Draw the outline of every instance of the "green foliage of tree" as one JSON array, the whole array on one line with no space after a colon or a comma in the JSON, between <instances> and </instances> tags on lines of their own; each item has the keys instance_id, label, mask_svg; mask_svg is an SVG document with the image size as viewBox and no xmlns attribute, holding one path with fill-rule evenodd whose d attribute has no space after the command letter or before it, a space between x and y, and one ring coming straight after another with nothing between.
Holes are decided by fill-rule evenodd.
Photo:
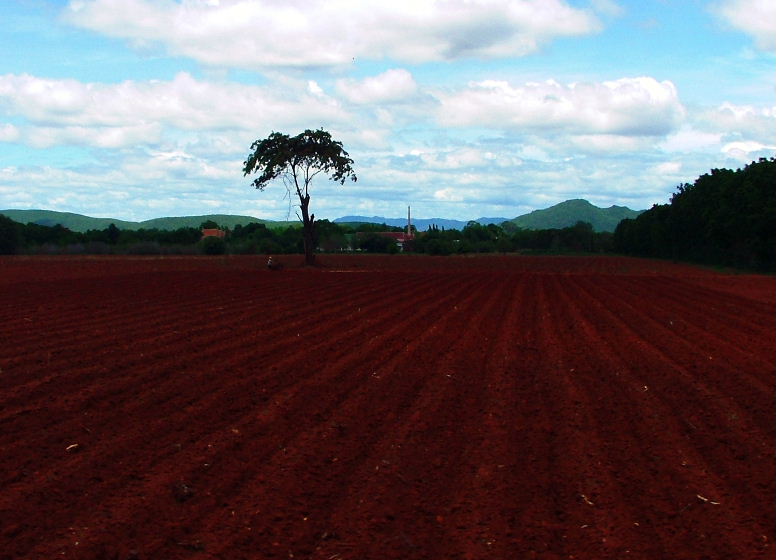
<instances>
[{"instance_id":1,"label":"green foliage of tree","mask_svg":"<svg viewBox=\"0 0 776 560\"><path fill-rule=\"evenodd\" d=\"M297 226L289 226L284 229L272 229L261 223L237 224L225 239L211 237L201 240L201 229L196 227L183 227L175 230L145 229L120 229L109 226L102 230L94 229L82 233L69 231L61 226L52 227L35 224L22 225L6 219L5 223L0 220L0 242L7 252L12 245L16 252L56 252L138 254L202 253L207 254L295 254L304 252L304 230ZM433 255L522 251L542 253L553 252L600 252L612 249L612 234L593 232L589 223L579 223L569 228L546 230L525 230L515 226L481 225L472 221L461 231L431 226L427 232L419 232L411 244L406 244L403 250ZM403 228L371 224L356 224L346 225L321 220L316 222L314 245L319 251L336 252L357 249L369 252L394 253L398 251L395 240L378 234L384 232L400 232ZM19 236L13 238L7 222L12 223ZM14 239L12 244L3 240Z\"/></svg>"},{"instance_id":2,"label":"green foliage of tree","mask_svg":"<svg viewBox=\"0 0 776 560\"><path fill-rule=\"evenodd\" d=\"M462 232L454 229L449 230L441 229L433 224L428 231L424 232L416 237L413 244L413 248L415 252L433 255L447 255L459 252L462 252L461 242Z\"/></svg>"},{"instance_id":3,"label":"green foliage of tree","mask_svg":"<svg viewBox=\"0 0 776 560\"><path fill-rule=\"evenodd\" d=\"M316 247L325 252L339 252L347 250L350 245L346 233L346 229L328 220L323 219L317 221L315 229L315 240Z\"/></svg>"},{"instance_id":4,"label":"green foliage of tree","mask_svg":"<svg viewBox=\"0 0 776 560\"><path fill-rule=\"evenodd\" d=\"M50 227L31 223L26 225L22 232L23 237L25 244L43 245L48 244L59 246L76 243L82 240L81 234L71 231L58 224Z\"/></svg>"},{"instance_id":5,"label":"green foliage of tree","mask_svg":"<svg viewBox=\"0 0 776 560\"><path fill-rule=\"evenodd\" d=\"M761 159L737 170L714 169L698 178L693 184L679 184L668 205L657 205L634 220L624 220L614 232L614 246L617 251L635 255L689 260L709 264L744 267L771 271L776 269L776 183L776 159Z\"/></svg>"},{"instance_id":6,"label":"green foliage of tree","mask_svg":"<svg viewBox=\"0 0 776 560\"><path fill-rule=\"evenodd\" d=\"M537 230L544 229L562 229L573 226L576 222L581 221L591 224L595 232L613 232L619 222L626 218L635 218L640 212L625 207L613 206L606 208L600 208L583 199L571 199L545 209L537 210L509 221L508 223L521 228Z\"/></svg>"},{"instance_id":7,"label":"green foliage of tree","mask_svg":"<svg viewBox=\"0 0 776 560\"><path fill-rule=\"evenodd\" d=\"M113 222L108 227L106 231L107 242L112 245L114 245L117 243L120 236L120 231L117 226Z\"/></svg>"},{"instance_id":8,"label":"green foliage of tree","mask_svg":"<svg viewBox=\"0 0 776 560\"><path fill-rule=\"evenodd\" d=\"M449 255L455 253L457 249L456 243L452 240L440 238L433 238L423 245L423 251L430 255Z\"/></svg>"},{"instance_id":9,"label":"green foliage of tree","mask_svg":"<svg viewBox=\"0 0 776 560\"><path fill-rule=\"evenodd\" d=\"M0 215L0 254L15 254L19 251L21 243L21 236L20 225L6 216Z\"/></svg>"},{"instance_id":10,"label":"green foliage of tree","mask_svg":"<svg viewBox=\"0 0 776 560\"><path fill-rule=\"evenodd\" d=\"M226 243L222 238L210 236L212 237L206 237L200 241L200 248L203 254L208 255L221 255L226 253Z\"/></svg>"},{"instance_id":11,"label":"green foliage of tree","mask_svg":"<svg viewBox=\"0 0 776 560\"><path fill-rule=\"evenodd\" d=\"M361 236L358 241L358 246L361 250L372 253L381 253L394 254L398 252L396 241L390 237L382 236L377 233L368 232Z\"/></svg>"},{"instance_id":12,"label":"green foliage of tree","mask_svg":"<svg viewBox=\"0 0 776 560\"><path fill-rule=\"evenodd\" d=\"M401 227L391 226L385 224L365 223L357 223L357 224L346 226L341 225L340 227L346 227L354 232L400 232L405 229Z\"/></svg>"},{"instance_id":13,"label":"green foliage of tree","mask_svg":"<svg viewBox=\"0 0 776 560\"><path fill-rule=\"evenodd\" d=\"M252 151L244 162L244 176L254 173L260 174L253 182L254 187L262 191L271 182L277 179L282 180L289 194L293 193L298 198L301 216L298 216L303 225L303 246L306 264L310 265L314 264L315 238L315 215L310 213L310 187L313 180L319 174L327 175L331 180L343 184L348 179L356 181L356 176L352 167L353 161L343 148L341 143L334 140L328 132L322 129L314 131L308 129L293 137L275 131L265 139L255 141L251 146Z\"/></svg>"}]
</instances>

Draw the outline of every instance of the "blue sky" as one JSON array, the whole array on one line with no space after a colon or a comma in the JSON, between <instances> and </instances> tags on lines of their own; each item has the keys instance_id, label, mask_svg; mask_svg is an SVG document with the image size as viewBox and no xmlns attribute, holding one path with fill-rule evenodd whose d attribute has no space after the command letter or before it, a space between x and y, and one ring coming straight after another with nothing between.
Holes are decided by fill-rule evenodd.
<instances>
[{"instance_id":1,"label":"blue sky","mask_svg":"<svg viewBox=\"0 0 776 560\"><path fill-rule=\"evenodd\" d=\"M666 202L677 186L717 167L736 168L776 152L776 4L772 0L656 1L576 0L367 1L265 0L20 0L4 2L0 28L0 209L38 208L133 220L214 213L244 214L274 220L294 219L295 213L281 182L257 192L240 170L252 142L276 130L294 135L308 128L327 128L353 157L359 181L341 186L322 179L314 183L312 209L320 219L352 214L400 217L410 204L416 217L513 217L572 198L586 198L598 206L623 205L639 209Z\"/></svg>"}]
</instances>

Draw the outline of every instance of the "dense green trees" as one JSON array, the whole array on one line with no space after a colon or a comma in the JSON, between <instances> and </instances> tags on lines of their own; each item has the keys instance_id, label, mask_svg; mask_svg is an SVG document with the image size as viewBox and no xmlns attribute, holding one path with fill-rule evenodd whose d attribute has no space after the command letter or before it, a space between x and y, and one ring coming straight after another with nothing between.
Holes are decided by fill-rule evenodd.
<instances>
[{"instance_id":1,"label":"dense green trees","mask_svg":"<svg viewBox=\"0 0 776 560\"><path fill-rule=\"evenodd\" d=\"M764 270L776 270L776 175L776 159L763 159L736 170L716 169L700 177L692 184L681 184L673 195L669 204L657 205L633 220L623 220L615 230L614 239L616 251L634 255L687 260L710 264L743 267Z\"/></svg>"},{"instance_id":2,"label":"dense green trees","mask_svg":"<svg viewBox=\"0 0 776 560\"><path fill-rule=\"evenodd\" d=\"M21 225L3 215L0 215L0 254L15 254L19 251L21 243Z\"/></svg>"},{"instance_id":3,"label":"dense green trees","mask_svg":"<svg viewBox=\"0 0 776 560\"><path fill-rule=\"evenodd\" d=\"M81 233L68 230L60 225L46 226L33 223L20 224L0 215L0 253L63 254L105 254L109 253L126 254L196 253L198 250L196 245L203 236L198 228L182 228L175 230L142 229L138 230L121 230L113 224L102 230L91 230ZM14 224L13 228L3 227L8 223Z\"/></svg>"},{"instance_id":4,"label":"dense green trees","mask_svg":"<svg viewBox=\"0 0 776 560\"><path fill-rule=\"evenodd\" d=\"M390 254L397 253L398 251L397 245L394 239L388 237L382 236L377 233L367 232L358 238L357 248L362 251L373 253L386 253Z\"/></svg>"},{"instance_id":5,"label":"dense green trees","mask_svg":"<svg viewBox=\"0 0 776 560\"><path fill-rule=\"evenodd\" d=\"M299 226L274 229L260 223L238 225L232 230L227 230L225 239L211 237L203 239L199 228L180 228L176 230L120 230L112 224L103 230L90 230L84 233L73 232L60 226L51 227L32 224L22 225L0 215L0 252L10 254L21 252L31 253L162 254L293 254L304 253L304 232ZM471 222L462 230L447 230L431 227L427 232L418 232L410 247L411 252L435 255L506 252L603 252L611 249L611 234L593 232L590 224L581 223L569 228L549 230L523 230L514 226L502 227ZM378 253L398 253L395 239L380 235L380 232L403 232L402 228L376 224L340 224L321 220L316 222L314 243L318 250L325 252L358 251ZM205 225L218 228L214 222Z\"/></svg>"},{"instance_id":6,"label":"dense green trees","mask_svg":"<svg viewBox=\"0 0 776 560\"><path fill-rule=\"evenodd\" d=\"M486 226L470 221L462 231L432 228L418 237L413 243L414 252L436 255L479 253L503 253L512 252L535 253L598 253L612 251L612 234L607 232L594 232L591 223L579 222L574 226L558 229L534 230L522 229L509 222L505 222L502 227L493 224Z\"/></svg>"}]
</instances>

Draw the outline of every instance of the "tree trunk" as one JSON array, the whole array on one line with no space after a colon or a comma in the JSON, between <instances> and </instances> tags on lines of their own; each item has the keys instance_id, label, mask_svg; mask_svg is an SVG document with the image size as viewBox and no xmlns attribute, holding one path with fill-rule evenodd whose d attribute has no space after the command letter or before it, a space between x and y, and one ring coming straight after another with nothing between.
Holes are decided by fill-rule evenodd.
<instances>
[{"instance_id":1,"label":"tree trunk","mask_svg":"<svg viewBox=\"0 0 776 560\"><path fill-rule=\"evenodd\" d=\"M301 207L303 222L303 236L305 259L305 265L312 266L315 264L314 229L314 216L309 216L309 203L310 197L307 195L301 198Z\"/></svg>"}]
</instances>

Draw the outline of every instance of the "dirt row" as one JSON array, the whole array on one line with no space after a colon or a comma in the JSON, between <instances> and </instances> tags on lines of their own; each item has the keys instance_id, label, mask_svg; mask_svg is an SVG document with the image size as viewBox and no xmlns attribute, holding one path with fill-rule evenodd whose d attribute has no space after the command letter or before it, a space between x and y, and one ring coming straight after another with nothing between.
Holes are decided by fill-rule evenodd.
<instances>
[{"instance_id":1,"label":"dirt row","mask_svg":"<svg viewBox=\"0 0 776 560\"><path fill-rule=\"evenodd\" d=\"M773 422L776 288L773 277L734 275L665 262L609 257L478 257L452 258L327 256L316 269L301 268L290 257L283 272L266 271L258 258L3 258L0 267L0 558L151 559L319 558L324 559L637 558L708 559L773 557L775 487Z\"/></svg>"}]
</instances>

